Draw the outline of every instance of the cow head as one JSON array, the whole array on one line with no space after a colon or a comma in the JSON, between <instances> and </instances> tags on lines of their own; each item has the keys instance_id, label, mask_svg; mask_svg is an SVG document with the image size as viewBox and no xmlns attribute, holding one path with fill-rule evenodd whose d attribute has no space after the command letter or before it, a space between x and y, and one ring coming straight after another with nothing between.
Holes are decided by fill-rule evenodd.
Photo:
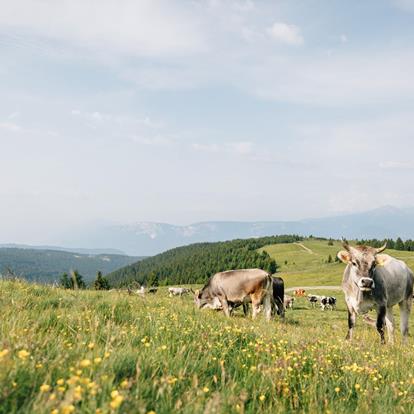
<instances>
[{"instance_id":1,"label":"cow head","mask_svg":"<svg viewBox=\"0 0 414 414\"><path fill-rule=\"evenodd\" d=\"M194 293L194 301L196 305L198 308L202 308L207 306L211 300L211 299L208 294L208 292L204 289L200 290L196 290Z\"/></svg>"},{"instance_id":2,"label":"cow head","mask_svg":"<svg viewBox=\"0 0 414 414\"><path fill-rule=\"evenodd\" d=\"M375 248L367 246L361 246L353 247L348 244L348 242L344 241L343 246L345 250L338 252L338 258L349 266L350 266L350 275L351 281L355 283L361 291L368 292L375 288L375 283L373 278L376 265L383 264L384 257L380 253L386 249L386 242L381 248Z\"/></svg>"}]
</instances>

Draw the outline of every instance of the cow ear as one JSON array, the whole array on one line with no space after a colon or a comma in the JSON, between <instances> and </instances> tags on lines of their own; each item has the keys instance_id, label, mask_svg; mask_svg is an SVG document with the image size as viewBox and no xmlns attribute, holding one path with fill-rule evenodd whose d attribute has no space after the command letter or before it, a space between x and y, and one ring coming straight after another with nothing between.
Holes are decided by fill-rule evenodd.
<instances>
[{"instance_id":1,"label":"cow ear","mask_svg":"<svg viewBox=\"0 0 414 414\"><path fill-rule=\"evenodd\" d=\"M376 262L377 266L383 266L387 265L391 258L389 255L385 254L377 254L375 257Z\"/></svg>"},{"instance_id":2,"label":"cow ear","mask_svg":"<svg viewBox=\"0 0 414 414\"><path fill-rule=\"evenodd\" d=\"M351 261L351 257L350 253L344 250L343 251L339 251L337 255L338 259L342 261L343 263L347 264Z\"/></svg>"}]
</instances>

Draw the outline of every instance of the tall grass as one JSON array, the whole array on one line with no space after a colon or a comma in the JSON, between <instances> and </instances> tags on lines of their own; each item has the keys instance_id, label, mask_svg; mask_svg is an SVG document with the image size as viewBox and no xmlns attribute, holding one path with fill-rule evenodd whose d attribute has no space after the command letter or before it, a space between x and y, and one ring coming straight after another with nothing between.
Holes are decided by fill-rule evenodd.
<instances>
[{"instance_id":1,"label":"tall grass","mask_svg":"<svg viewBox=\"0 0 414 414\"><path fill-rule=\"evenodd\" d=\"M346 314L340 297L338 311L323 312L318 309L311 310L304 298L293 311L288 311L285 325L276 320L268 323L261 317L254 321L244 318L239 314L228 320L221 313L195 310L191 298L169 298L165 291L144 298L115 292L69 291L15 281L0 283L0 302L2 313L0 329L0 413L149 413L232 413L333 412L337 413L360 412L414 412L414 351L412 338L408 346L381 346L376 331L359 323L352 346L343 340L346 332Z\"/></svg>"}]
</instances>

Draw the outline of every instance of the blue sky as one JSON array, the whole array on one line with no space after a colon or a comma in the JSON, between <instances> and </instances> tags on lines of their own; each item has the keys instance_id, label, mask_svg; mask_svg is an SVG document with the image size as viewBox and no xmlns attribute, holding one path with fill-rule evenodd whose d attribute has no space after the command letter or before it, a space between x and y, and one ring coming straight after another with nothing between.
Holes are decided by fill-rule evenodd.
<instances>
[{"instance_id":1,"label":"blue sky","mask_svg":"<svg viewBox=\"0 0 414 414\"><path fill-rule=\"evenodd\" d=\"M88 1L16 0L3 3L0 18L0 175L0 208L1 242L59 243L67 231L93 222L128 223L139 221L157 221L181 224L211 220L286 220L364 210L384 205L414 206L412 187L414 164L412 153L414 133L414 0L341 1L187 0Z\"/></svg>"}]
</instances>

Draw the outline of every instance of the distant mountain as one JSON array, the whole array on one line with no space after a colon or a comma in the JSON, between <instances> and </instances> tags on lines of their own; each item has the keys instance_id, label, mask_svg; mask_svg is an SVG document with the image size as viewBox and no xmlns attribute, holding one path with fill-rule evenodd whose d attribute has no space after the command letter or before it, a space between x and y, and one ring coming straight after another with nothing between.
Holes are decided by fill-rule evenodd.
<instances>
[{"instance_id":1,"label":"distant mountain","mask_svg":"<svg viewBox=\"0 0 414 414\"><path fill-rule=\"evenodd\" d=\"M95 278L97 271L101 271L104 275L135 262L139 261L142 258L129 256L108 254L90 255L62 251L21 248L0 248L0 274L6 274L10 269L15 275L20 276L26 279L40 282L51 283L58 280L62 273L71 271L71 269L76 270L83 276L86 282L93 280Z\"/></svg>"},{"instance_id":2,"label":"distant mountain","mask_svg":"<svg viewBox=\"0 0 414 414\"><path fill-rule=\"evenodd\" d=\"M89 255L111 254L114 255L126 255L122 250L111 248L101 248L97 249L91 248L74 248L57 246L37 245L39 246L33 245L20 244L10 243L5 244L0 244L0 248L12 248L23 249L42 250L46 250L63 251L67 252L84 254Z\"/></svg>"},{"instance_id":3,"label":"distant mountain","mask_svg":"<svg viewBox=\"0 0 414 414\"><path fill-rule=\"evenodd\" d=\"M226 222L205 222L182 226L161 223L141 222L134 224L119 226L112 226L88 231L87 237L79 237L78 244L83 240L88 240L89 245L97 247L104 246L112 246L131 255L153 255L175 247L196 243L222 241L243 238L259 237L282 234L298 234L304 236L312 235L337 238L344 237L351 239L356 238L395 238L399 236L403 238L414 238L414 208L401 209L387 206L370 211L345 215L296 221Z\"/></svg>"}]
</instances>

